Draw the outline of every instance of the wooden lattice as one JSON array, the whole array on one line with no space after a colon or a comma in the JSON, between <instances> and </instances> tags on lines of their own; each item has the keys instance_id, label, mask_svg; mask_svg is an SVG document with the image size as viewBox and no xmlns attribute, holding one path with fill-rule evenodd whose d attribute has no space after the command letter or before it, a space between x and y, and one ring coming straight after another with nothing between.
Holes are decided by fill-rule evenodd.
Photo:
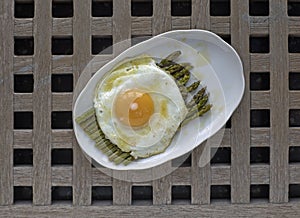
<instances>
[{"instance_id":1,"label":"wooden lattice","mask_svg":"<svg viewBox=\"0 0 300 218\"><path fill-rule=\"evenodd\" d=\"M300 73L300 6L300 1L274 0L173 0L112 0L0 0L0 7L0 162L0 217L34 217L50 216L57 217L76 216L80 217L113 216L159 216L230 217L257 216L300 217L300 204L296 202L300 194ZM72 130L71 117L73 95L72 91L85 65L104 47L137 36L149 37L170 30L191 28L206 29L216 33L231 43L242 58L246 82L246 91L241 104L228 123L218 158L202 168L197 165L197 161L202 152L211 153L200 146L193 151L190 162L179 168L170 175L156 181L134 184L114 179L92 167L78 146ZM109 60L114 54L99 55L99 62ZM64 3L63 15L55 11L60 3ZM175 9L177 2L185 2L179 7L188 7L181 10ZM262 200L258 205L256 192L262 193ZM66 162L57 161L58 155L64 155ZM33 90L29 87L21 88L24 83L33 84ZM22 6L28 13L22 18ZM67 194L60 196L60 191ZM230 156L222 161L225 155ZM263 83L262 87L256 83Z\"/></svg>"}]
</instances>

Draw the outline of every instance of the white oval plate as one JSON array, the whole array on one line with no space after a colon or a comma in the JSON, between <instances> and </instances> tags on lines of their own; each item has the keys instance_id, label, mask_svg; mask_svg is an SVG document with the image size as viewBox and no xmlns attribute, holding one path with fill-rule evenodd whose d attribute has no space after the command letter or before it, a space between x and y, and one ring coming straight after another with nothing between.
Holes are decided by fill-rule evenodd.
<instances>
[{"instance_id":1,"label":"white oval plate","mask_svg":"<svg viewBox=\"0 0 300 218\"><path fill-rule=\"evenodd\" d=\"M204 141L213 135L223 127L241 101L244 90L244 80L242 63L238 55L232 47L215 34L207 31L199 30L180 30L163 33L128 49L98 70L95 74L89 81L78 97L73 107L73 122L75 135L80 146L86 154L102 166L116 170L137 170L146 169L157 166L191 151ZM135 57L143 54L147 54L153 57L162 58L177 50L183 52L177 62L190 62L194 67L191 71L201 82L202 86L207 86L207 90L210 94L210 101L213 105L212 110L206 115L198 119L193 120L181 129L165 152L151 157L134 161L127 166L121 165L116 165L112 162L99 150L94 145L95 143L89 138L75 121L75 118L82 114L93 106L94 89L100 79L116 65L125 59Z\"/></svg>"}]
</instances>

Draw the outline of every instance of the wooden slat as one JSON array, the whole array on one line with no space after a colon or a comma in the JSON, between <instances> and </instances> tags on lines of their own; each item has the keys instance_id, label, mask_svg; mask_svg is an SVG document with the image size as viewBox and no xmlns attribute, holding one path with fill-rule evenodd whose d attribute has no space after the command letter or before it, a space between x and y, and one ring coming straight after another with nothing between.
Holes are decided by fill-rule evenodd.
<instances>
[{"instance_id":1,"label":"wooden slat","mask_svg":"<svg viewBox=\"0 0 300 218\"><path fill-rule=\"evenodd\" d=\"M52 93L52 110L55 111L72 111L72 107L73 97L72 93Z\"/></svg>"},{"instance_id":2,"label":"wooden slat","mask_svg":"<svg viewBox=\"0 0 300 218\"><path fill-rule=\"evenodd\" d=\"M290 164L289 169L289 183L292 184L299 184L300 178L300 167L299 163L295 164Z\"/></svg>"},{"instance_id":3,"label":"wooden slat","mask_svg":"<svg viewBox=\"0 0 300 218\"><path fill-rule=\"evenodd\" d=\"M36 205L47 205L51 204L51 159L50 155L51 147L51 136L49 133L51 130L51 87L50 83L51 65L51 29L48 27L51 26L51 0L47 0L42 2L40 1L35 2L35 7L39 9L35 11L34 36L35 34L34 42L35 46L34 51L34 72L33 113L33 124L34 128L33 133L33 203Z\"/></svg>"},{"instance_id":4,"label":"wooden slat","mask_svg":"<svg viewBox=\"0 0 300 218\"><path fill-rule=\"evenodd\" d=\"M25 18L21 19L14 19L14 35L17 36L32 36L33 34L33 20L32 18L28 18L24 19Z\"/></svg>"},{"instance_id":5,"label":"wooden slat","mask_svg":"<svg viewBox=\"0 0 300 218\"><path fill-rule=\"evenodd\" d=\"M243 62L245 81L245 92L241 103L231 118L232 125L231 146L231 203L249 203L250 199L250 128L250 103L249 80L250 67L249 46L249 39L244 36L249 36L250 27L248 14L249 10L249 5L247 1L241 0L234 1L231 1L231 36L232 44L239 54Z\"/></svg>"},{"instance_id":6,"label":"wooden slat","mask_svg":"<svg viewBox=\"0 0 300 218\"><path fill-rule=\"evenodd\" d=\"M292 109L296 109L298 108L299 110L300 106L300 91L290 91L289 94L289 108Z\"/></svg>"},{"instance_id":7,"label":"wooden slat","mask_svg":"<svg viewBox=\"0 0 300 218\"><path fill-rule=\"evenodd\" d=\"M189 29L191 28L191 19L188 17L172 17L172 30Z\"/></svg>"},{"instance_id":8,"label":"wooden slat","mask_svg":"<svg viewBox=\"0 0 300 218\"><path fill-rule=\"evenodd\" d=\"M77 217L83 217L87 216L94 217L119 217L120 215L124 217L130 217L133 213L135 217L165 217L165 213L169 217L229 217L233 218L248 217L253 217L270 218L280 217L280 215L291 218L297 218L300 213L299 201L287 204L271 204L267 203L263 204L260 203L256 204L230 204L204 205L200 207L197 205L172 205L150 206L133 206L129 207L121 206L101 206L77 207L73 207L70 205L61 205L63 204L41 207L34 207L27 205L15 205L11 207L5 207L0 211L0 215L4 217L22 217L26 218L33 217L66 217L70 216Z\"/></svg>"},{"instance_id":9,"label":"wooden slat","mask_svg":"<svg viewBox=\"0 0 300 218\"><path fill-rule=\"evenodd\" d=\"M73 65L72 67L73 61L72 56L57 55L53 55L52 58L52 73L55 74L69 74L73 72Z\"/></svg>"},{"instance_id":10,"label":"wooden slat","mask_svg":"<svg viewBox=\"0 0 300 218\"><path fill-rule=\"evenodd\" d=\"M298 127L293 127L295 128L290 128L289 131L289 145L292 146L300 146L300 128ZM300 180L299 181L300 183Z\"/></svg>"},{"instance_id":11,"label":"wooden slat","mask_svg":"<svg viewBox=\"0 0 300 218\"><path fill-rule=\"evenodd\" d=\"M288 145L288 105L289 101L288 88L288 71L289 67L288 62L288 45L287 40L288 36L286 10L287 12L287 6L286 1L282 0L278 1L272 0L270 2L270 51L272 55L270 57L270 70L271 94L271 108L272 108L270 116L271 123L270 136L271 143L270 152L270 202L279 203L288 202ZM280 107L278 107L278 102L280 102ZM282 55L276 55L280 53Z\"/></svg>"},{"instance_id":12,"label":"wooden slat","mask_svg":"<svg viewBox=\"0 0 300 218\"><path fill-rule=\"evenodd\" d=\"M294 54L289 54L289 71L292 72L299 72L300 70L300 54L292 53Z\"/></svg>"},{"instance_id":13,"label":"wooden slat","mask_svg":"<svg viewBox=\"0 0 300 218\"><path fill-rule=\"evenodd\" d=\"M225 35L229 35L230 33L230 17L227 17L223 16L217 17L211 16L210 19L210 27L211 31L212 31L218 34Z\"/></svg>"},{"instance_id":14,"label":"wooden slat","mask_svg":"<svg viewBox=\"0 0 300 218\"><path fill-rule=\"evenodd\" d=\"M153 8L152 27L152 31L153 35L157 35L163 32L170 30L172 24L170 7L171 9L171 1L169 0L162 1L158 0L153 0ZM153 181L153 204L157 205L166 204L171 204L171 184L172 176L168 175L164 177ZM162 170L164 170L168 171L171 167L171 161L169 161L162 166Z\"/></svg>"},{"instance_id":15,"label":"wooden slat","mask_svg":"<svg viewBox=\"0 0 300 218\"><path fill-rule=\"evenodd\" d=\"M13 185L16 186L32 186L33 174L33 170L31 166L18 166L13 168L13 175L14 181Z\"/></svg>"},{"instance_id":16,"label":"wooden slat","mask_svg":"<svg viewBox=\"0 0 300 218\"><path fill-rule=\"evenodd\" d=\"M131 20L130 12L131 10L131 1L127 0L122 1L120 0L114 0L113 3L114 7L113 8L113 41L114 45L113 49L114 57L120 53L130 46L131 31L131 27L123 24L130 24ZM130 179L128 176L127 171L122 172L114 171L113 178L114 176L113 183L113 205L131 205L131 186L130 182L125 181Z\"/></svg>"},{"instance_id":17,"label":"wooden slat","mask_svg":"<svg viewBox=\"0 0 300 218\"><path fill-rule=\"evenodd\" d=\"M57 167L52 167L52 186L72 186L72 178L73 170L72 166L55 166Z\"/></svg>"},{"instance_id":18,"label":"wooden slat","mask_svg":"<svg viewBox=\"0 0 300 218\"><path fill-rule=\"evenodd\" d=\"M13 70L14 74L32 74L33 72L33 60L32 56L15 56L14 59L14 66Z\"/></svg>"},{"instance_id":19,"label":"wooden slat","mask_svg":"<svg viewBox=\"0 0 300 218\"><path fill-rule=\"evenodd\" d=\"M152 35L152 18L150 17L132 17L131 20L131 34L134 35Z\"/></svg>"},{"instance_id":20,"label":"wooden slat","mask_svg":"<svg viewBox=\"0 0 300 218\"><path fill-rule=\"evenodd\" d=\"M13 142L14 148L32 148L32 130L14 130L13 133Z\"/></svg>"},{"instance_id":21,"label":"wooden slat","mask_svg":"<svg viewBox=\"0 0 300 218\"><path fill-rule=\"evenodd\" d=\"M71 130L52 130L51 136L52 142L52 148L72 148L73 135L73 131Z\"/></svg>"},{"instance_id":22,"label":"wooden slat","mask_svg":"<svg viewBox=\"0 0 300 218\"><path fill-rule=\"evenodd\" d=\"M268 54L250 54L251 72L269 72L270 66L270 55ZM250 50L249 49L249 48L245 48L245 52Z\"/></svg>"},{"instance_id":23,"label":"wooden slat","mask_svg":"<svg viewBox=\"0 0 300 218\"><path fill-rule=\"evenodd\" d=\"M13 100L13 105L14 111L32 111L33 108L32 99L33 96L32 93L16 93L14 94L13 95L14 99Z\"/></svg>"},{"instance_id":24,"label":"wooden slat","mask_svg":"<svg viewBox=\"0 0 300 218\"><path fill-rule=\"evenodd\" d=\"M191 200L192 204L210 204L210 185L211 181L210 168L210 142L204 142L195 149L192 154L192 164L191 171L192 175L191 180ZM202 1L194 1L192 2L193 6L192 15L191 19L193 28L210 29L210 25L209 12L210 5L208 0Z\"/></svg>"},{"instance_id":25,"label":"wooden slat","mask_svg":"<svg viewBox=\"0 0 300 218\"><path fill-rule=\"evenodd\" d=\"M13 200L13 173L12 169L13 161L13 136L13 99L12 95L13 89L13 52L14 48L13 33L13 2L9 0L5 0L0 2L0 26L1 30L0 37L1 40L0 45L0 110L0 124L1 128L0 133L0 193L0 205L8 205L12 204Z\"/></svg>"},{"instance_id":26,"label":"wooden slat","mask_svg":"<svg viewBox=\"0 0 300 218\"><path fill-rule=\"evenodd\" d=\"M211 184L214 185L230 185L230 174L231 168L230 166L214 165L212 166L211 167Z\"/></svg>"},{"instance_id":27,"label":"wooden slat","mask_svg":"<svg viewBox=\"0 0 300 218\"><path fill-rule=\"evenodd\" d=\"M264 16L262 17L257 16L253 17L249 17L250 21L250 34L253 35L259 36L263 35L267 35L269 30L269 18Z\"/></svg>"},{"instance_id":28,"label":"wooden slat","mask_svg":"<svg viewBox=\"0 0 300 218\"><path fill-rule=\"evenodd\" d=\"M289 33L292 34L299 34L300 30L300 18L298 17L289 17L288 19Z\"/></svg>"},{"instance_id":29,"label":"wooden slat","mask_svg":"<svg viewBox=\"0 0 300 218\"><path fill-rule=\"evenodd\" d=\"M268 128L253 128L250 130L251 140L251 146L255 147L264 146L269 146L270 144L270 129Z\"/></svg>"},{"instance_id":30,"label":"wooden slat","mask_svg":"<svg viewBox=\"0 0 300 218\"><path fill-rule=\"evenodd\" d=\"M73 33L74 47L73 62L74 84L74 88L81 73L84 69L90 60L91 48L91 23L89 17L90 17L91 1L86 1L83 5L81 0L73 0L74 10L74 15L75 19L73 21ZM91 164L82 151L77 142L74 133L73 136L73 200L73 205L91 205ZM77 96L80 93L76 93Z\"/></svg>"},{"instance_id":31,"label":"wooden slat","mask_svg":"<svg viewBox=\"0 0 300 218\"><path fill-rule=\"evenodd\" d=\"M52 18L52 35L55 36L61 36L72 35L72 18Z\"/></svg>"},{"instance_id":32,"label":"wooden slat","mask_svg":"<svg viewBox=\"0 0 300 218\"><path fill-rule=\"evenodd\" d=\"M91 31L92 35L100 35L104 36L108 35L112 35L112 18L110 17L102 17L100 18L92 18L91 25Z\"/></svg>"},{"instance_id":33,"label":"wooden slat","mask_svg":"<svg viewBox=\"0 0 300 218\"><path fill-rule=\"evenodd\" d=\"M250 96L251 100L250 107L252 109L270 109L270 91L251 91Z\"/></svg>"}]
</instances>

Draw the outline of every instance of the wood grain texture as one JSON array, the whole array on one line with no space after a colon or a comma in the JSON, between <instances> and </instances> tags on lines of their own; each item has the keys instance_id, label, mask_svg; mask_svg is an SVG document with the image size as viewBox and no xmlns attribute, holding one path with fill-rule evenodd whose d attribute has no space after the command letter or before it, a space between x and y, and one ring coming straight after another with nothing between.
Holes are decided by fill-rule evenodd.
<instances>
[{"instance_id":1,"label":"wood grain texture","mask_svg":"<svg viewBox=\"0 0 300 218\"><path fill-rule=\"evenodd\" d=\"M34 90L32 98L34 103L33 106L33 160L33 204L38 205L47 205L51 204L51 136L49 133L51 130L51 28L48 27L51 26L51 0L44 1L35 1L35 12L34 33L34 82Z\"/></svg>"},{"instance_id":2,"label":"wood grain texture","mask_svg":"<svg viewBox=\"0 0 300 218\"><path fill-rule=\"evenodd\" d=\"M288 202L288 186L289 182L288 173L288 130L289 126L288 109L289 102L288 101L289 97L288 92L288 47L287 38L288 40L287 19L287 6L286 1L282 0L278 1L270 0L270 32L272 33L270 36L270 51L272 55L270 57L270 70L271 102L271 107L270 116L271 124L270 133L271 137L270 158L270 202L279 203ZM273 55L278 54L279 51L282 55ZM278 103L280 103L281 107L278 107Z\"/></svg>"},{"instance_id":3,"label":"wood grain texture","mask_svg":"<svg viewBox=\"0 0 300 218\"><path fill-rule=\"evenodd\" d=\"M250 127L250 103L249 80L250 67L249 46L249 39L244 35L248 36L249 32L249 15L248 17L249 6L247 1L239 0L233 0L231 3L231 36L232 44L239 54L242 60L243 64L245 80L245 90L243 98L239 106L232 116L231 121L232 122L231 149L231 203L249 203L250 199Z\"/></svg>"},{"instance_id":4,"label":"wood grain texture","mask_svg":"<svg viewBox=\"0 0 300 218\"><path fill-rule=\"evenodd\" d=\"M90 15L91 1L87 1L83 5L81 0L73 0L74 8L73 31L74 48L73 61L74 88L80 75L86 66L89 62L91 58L90 53L91 55L91 30ZM91 164L87 157L82 151L77 142L74 133L73 136L73 191L73 205L91 205ZM74 93L74 99L78 94L80 93ZM87 77L91 77L91 74L87 73Z\"/></svg>"},{"instance_id":5,"label":"wood grain texture","mask_svg":"<svg viewBox=\"0 0 300 218\"><path fill-rule=\"evenodd\" d=\"M153 0L153 6L152 29L152 33L153 35L157 35L163 32L170 30L172 25L171 14L171 1L169 0L162 1L158 0ZM171 183L172 179L171 175L168 175L164 177L153 181L153 205L171 204ZM171 161L168 162L161 166L163 171L164 170L168 171L171 167Z\"/></svg>"},{"instance_id":6,"label":"wood grain texture","mask_svg":"<svg viewBox=\"0 0 300 218\"><path fill-rule=\"evenodd\" d=\"M0 193L0 205L8 205L12 204L13 200L13 173L12 169L13 163L13 104L13 74L12 76L13 68L13 47L14 49L13 40L13 4L10 0L0 1L0 27L2 30L0 33L0 37L1 41L0 44L0 124L1 128L0 133Z\"/></svg>"},{"instance_id":7,"label":"wood grain texture","mask_svg":"<svg viewBox=\"0 0 300 218\"><path fill-rule=\"evenodd\" d=\"M24 19L14 19L14 35L17 36L32 36L33 34L33 19L31 18L28 18Z\"/></svg>"},{"instance_id":8,"label":"wood grain texture","mask_svg":"<svg viewBox=\"0 0 300 218\"><path fill-rule=\"evenodd\" d=\"M232 217L230 218L250 217L273 218L281 217L280 215L291 218L298 218L300 213L299 203L284 204L234 204L228 205L224 204L218 205L204 205L200 206L196 205L172 205L150 206L133 206L129 207L123 206L100 206L78 207L74 207L67 205L58 205L39 207L34 207L25 205L21 205L3 208L0 212L0 216L7 217L10 215L14 217L50 217L54 216L59 218L62 217L86 217L87 215L90 217L107 217L109 213L109 217L130 217L134 214L135 217L166 217L166 213L168 217L202 217L207 218L212 217L217 218Z\"/></svg>"}]
</instances>

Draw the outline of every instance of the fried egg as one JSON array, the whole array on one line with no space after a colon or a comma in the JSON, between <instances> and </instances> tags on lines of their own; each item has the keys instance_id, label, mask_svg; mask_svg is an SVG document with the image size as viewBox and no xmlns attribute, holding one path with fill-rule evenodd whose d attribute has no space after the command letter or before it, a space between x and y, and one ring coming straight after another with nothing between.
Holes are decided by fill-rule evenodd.
<instances>
[{"instance_id":1,"label":"fried egg","mask_svg":"<svg viewBox=\"0 0 300 218\"><path fill-rule=\"evenodd\" d=\"M124 152L129 152L136 158L141 158L148 157L163 152L169 145L177 130L187 113L187 109L179 89L174 80L171 76L157 66L152 58L145 56L129 60L121 64L104 76L95 89L94 104L98 123L106 138L116 145Z\"/></svg>"}]
</instances>

